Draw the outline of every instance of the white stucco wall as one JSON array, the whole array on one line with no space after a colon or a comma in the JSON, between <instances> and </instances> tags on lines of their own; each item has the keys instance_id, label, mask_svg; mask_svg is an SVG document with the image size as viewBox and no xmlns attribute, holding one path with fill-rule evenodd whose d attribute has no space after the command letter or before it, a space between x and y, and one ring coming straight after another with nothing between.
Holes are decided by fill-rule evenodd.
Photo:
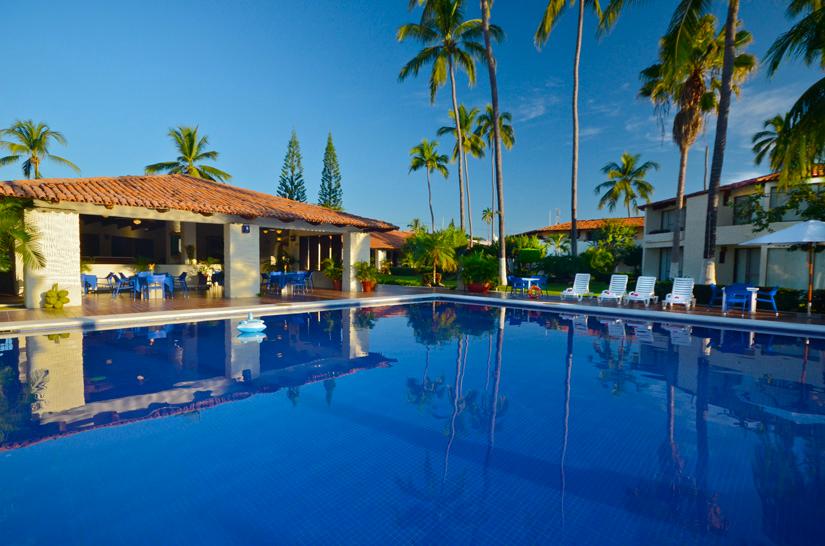
<instances>
[{"instance_id":1,"label":"white stucco wall","mask_svg":"<svg viewBox=\"0 0 825 546\"><path fill-rule=\"evenodd\" d=\"M347 291L360 291L361 287L359 282L355 277L353 266L357 261L370 261L370 238L369 233L351 232L343 234L343 261L342 290Z\"/></svg>"},{"instance_id":2,"label":"white stucco wall","mask_svg":"<svg viewBox=\"0 0 825 546\"><path fill-rule=\"evenodd\" d=\"M43 295L56 282L61 289L69 290L69 306L77 306L81 304L79 215L75 212L40 208L35 208L25 211L25 222L39 233L38 243L46 262L43 268L35 269L26 267L24 272L25 304L27 308L41 308Z\"/></svg>"},{"instance_id":3,"label":"white stucco wall","mask_svg":"<svg viewBox=\"0 0 825 546\"><path fill-rule=\"evenodd\" d=\"M26 339L27 381L31 384L42 382L43 388L38 393L37 413L41 415L52 412L58 412L82 406L85 402L83 347L83 332L75 331L63 336L53 335L51 339L45 335L31 336Z\"/></svg>"},{"instance_id":4,"label":"white stucco wall","mask_svg":"<svg viewBox=\"0 0 825 546\"><path fill-rule=\"evenodd\" d=\"M225 272L224 287L224 295L229 298L246 297L253 297L260 292L260 268L259 227L255 225L249 225L249 233L242 233L243 224L231 223L224 225L224 268Z\"/></svg>"}]
</instances>

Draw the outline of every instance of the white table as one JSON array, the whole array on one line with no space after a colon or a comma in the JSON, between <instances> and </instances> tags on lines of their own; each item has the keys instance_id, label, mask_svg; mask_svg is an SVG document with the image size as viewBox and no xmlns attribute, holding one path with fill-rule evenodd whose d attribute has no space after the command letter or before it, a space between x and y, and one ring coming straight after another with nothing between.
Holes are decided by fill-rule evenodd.
<instances>
[{"instance_id":1,"label":"white table","mask_svg":"<svg viewBox=\"0 0 825 546\"><path fill-rule=\"evenodd\" d=\"M757 309L757 294L759 291L759 287L747 287L746 289L750 294L750 314L756 313Z\"/></svg>"}]
</instances>

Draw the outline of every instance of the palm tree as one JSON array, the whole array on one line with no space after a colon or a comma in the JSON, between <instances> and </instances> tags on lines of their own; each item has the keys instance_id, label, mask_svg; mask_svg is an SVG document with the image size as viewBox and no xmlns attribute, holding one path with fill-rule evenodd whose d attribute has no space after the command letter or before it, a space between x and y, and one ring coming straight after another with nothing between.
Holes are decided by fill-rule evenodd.
<instances>
[{"instance_id":1,"label":"palm tree","mask_svg":"<svg viewBox=\"0 0 825 546\"><path fill-rule=\"evenodd\" d=\"M455 271L458 264L452 234L447 230L433 232L428 234L422 234L415 240L412 251L415 262L420 266L432 268L432 280L434 286L436 283L437 268L447 272Z\"/></svg>"},{"instance_id":2,"label":"palm tree","mask_svg":"<svg viewBox=\"0 0 825 546\"><path fill-rule=\"evenodd\" d=\"M454 126L443 126L436 131L439 136L447 134L452 135L456 141L453 151L452 160L458 160L463 152L465 181L467 198L467 213L469 233L469 245L473 247L473 234L472 211L469 169L467 159L467 153L476 158L484 157L485 141L470 129L475 125L480 110L476 106L469 110L462 104L459 108L459 123L455 123L455 116L451 110L448 115L454 122ZM460 151L456 127L461 127L465 129L461 136L462 147Z\"/></svg>"},{"instance_id":3,"label":"palm tree","mask_svg":"<svg viewBox=\"0 0 825 546\"><path fill-rule=\"evenodd\" d=\"M207 136L199 136L197 127L180 126L169 131L168 135L174 142L179 154L178 158L174 161L151 164L145 167L145 172L149 174L158 173L183 174L217 182L225 182L232 178L230 174L215 167L203 164L205 160L216 160L219 154L215 151L205 151L209 141Z\"/></svg>"},{"instance_id":4,"label":"palm tree","mask_svg":"<svg viewBox=\"0 0 825 546\"><path fill-rule=\"evenodd\" d=\"M598 208L603 209L606 205L610 211L615 210L617 204L621 199L627 210L627 216L631 217L631 208L638 212L638 200L642 199L648 204L653 191L653 186L646 179L647 172L652 169L658 170L659 164L651 161L639 164L640 154L631 154L624 151L619 162L609 162L602 169L602 173L608 176L608 180L596 186L595 191L596 195L604 191L598 204Z\"/></svg>"},{"instance_id":5,"label":"palm tree","mask_svg":"<svg viewBox=\"0 0 825 546\"><path fill-rule=\"evenodd\" d=\"M482 212L482 220L490 226L490 241L492 242L494 238L494 222L496 214L492 207L485 207Z\"/></svg>"},{"instance_id":6,"label":"palm tree","mask_svg":"<svg viewBox=\"0 0 825 546\"><path fill-rule=\"evenodd\" d=\"M547 41L560 16L567 7L578 3L577 30L573 69L572 122L573 122L571 180L571 249L573 256L577 255L577 190L579 143L579 124L578 107L579 85L579 69L581 57L583 26L586 5L592 9L599 20L599 28L600 32L608 30L613 26L626 0L611 0L603 13L600 7L600 3L595 0L549 0L534 36L536 47L541 48Z\"/></svg>"},{"instance_id":7,"label":"palm tree","mask_svg":"<svg viewBox=\"0 0 825 546\"><path fill-rule=\"evenodd\" d=\"M783 131L785 122L785 118L779 114L763 122L763 130L756 133L752 138L752 150L755 155L755 163L760 166L766 155L769 160L769 164L773 164L777 154L782 154L777 149L777 145L780 135Z\"/></svg>"},{"instance_id":8,"label":"palm tree","mask_svg":"<svg viewBox=\"0 0 825 546\"><path fill-rule=\"evenodd\" d=\"M696 26L691 26L689 35L685 35L686 29L676 26L674 32L663 37L660 43L660 62L643 70L640 75L643 84L639 96L650 98L660 116L664 116L672 103L679 107L673 121L672 137L680 152L680 159L676 203L676 219L673 223L673 239L671 253L671 277L678 276L682 261L680 243L688 153L703 128L705 116L716 109L718 102L717 93L721 86L717 76L723 65L724 34L717 33L715 16L703 15ZM733 82L734 90L738 92L738 85L755 67L755 59L749 54L739 53L734 60L735 68ZM750 33L740 29L734 38L738 50L752 41Z\"/></svg>"},{"instance_id":9,"label":"palm tree","mask_svg":"<svg viewBox=\"0 0 825 546\"><path fill-rule=\"evenodd\" d=\"M426 230L421 219L416 217L409 222L407 226L409 230L415 233L426 231Z\"/></svg>"},{"instance_id":10,"label":"palm tree","mask_svg":"<svg viewBox=\"0 0 825 546\"><path fill-rule=\"evenodd\" d=\"M0 132L0 136L10 138L10 141L0 141L0 146L8 150L10 155L0 158L0 166L11 164L23 159L22 170L24 176L29 179L33 177L37 179L41 178L40 166L43 159L48 159L56 163L64 165L79 173L79 167L67 159L50 153L49 148L52 143L67 145L67 140L61 132L51 130L49 126L42 122L35 123L31 120L18 120L10 127Z\"/></svg>"},{"instance_id":11,"label":"palm tree","mask_svg":"<svg viewBox=\"0 0 825 546\"><path fill-rule=\"evenodd\" d=\"M435 222L432 202L431 179L431 174L434 170L440 173L447 179L449 173L447 167L448 157L444 154L439 154L437 148L437 141L430 141L424 138L420 143L411 149L410 154L411 159L409 172L417 171L422 168L425 168L427 181L429 210L430 210L432 231L435 232Z\"/></svg>"},{"instance_id":12,"label":"palm tree","mask_svg":"<svg viewBox=\"0 0 825 546\"><path fill-rule=\"evenodd\" d=\"M555 232L551 232L544 236L545 241L552 247L555 255L565 254L569 254L570 250L570 244L569 235L565 233Z\"/></svg>"},{"instance_id":13,"label":"palm tree","mask_svg":"<svg viewBox=\"0 0 825 546\"><path fill-rule=\"evenodd\" d=\"M484 139L488 149L494 150L494 140L495 136L493 128L495 118L492 105L488 104L483 112L478 115L474 132L478 136ZM512 124L512 115L507 112L502 112L498 118L499 132L501 142L507 150L511 150L515 143L515 136ZM491 153L491 208L494 214L497 214L496 207L496 158L495 153ZM491 234L491 242L495 239Z\"/></svg>"},{"instance_id":14,"label":"palm tree","mask_svg":"<svg viewBox=\"0 0 825 546\"><path fill-rule=\"evenodd\" d=\"M19 255L24 265L32 269L42 268L46 263L38 243L39 233L33 227L26 224L24 218L24 211L30 204L26 202L12 199L0 200L0 272L8 272L13 268L15 255Z\"/></svg>"},{"instance_id":15,"label":"palm tree","mask_svg":"<svg viewBox=\"0 0 825 546\"><path fill-rule=\"evenodd\" d=\"M480 5L482 17L482 32L484 40L484 53L487 66L491 93L493 140L497 204L499 240L498 248L499 254L499 285L507 285L507 261L505 234L504 191L501 146L502 141L501 130L501 116L498 97L497 74L497 64L492 47L492 40L496 28L490 23L493 0L480 0Z\"/></svg>"},{"instance_id":16,"label":"palm tree","mask_svg":"<svg viewBox=\"0 0 825 546\"><path fill-rule=\"evenodd\" d=\"M805 91L788 111L778 145L783 152L773 157L771 167L781 173L780 181L785 185L791 181L809 176L814 165L822 161L825 149L825 78L821 78ZM790 17L803 16L800 20L774 42L769 49L766 58L770 75L774 74L784 59L792 57L801 57L807 66L816 63L821 67L825 67L825 19L825 4L820 0L792 0L787 11Z\"/></svg>"},{"instance_id":17,"label":"palm tree","mask_svg":"<svg viewBox=\"0 0 825 546\"><path fill-rule=\"evenodd\" d=\"M411 37L425 45L402 69L399 74L399 80L403 81L411 75L416 76L424 65L432 64L430 79L430 101L434 102L438 89L445 84L448 76L450 83L454 117L458 139L462 141L462 135L455 79L456 66L467 74L470 85L474 85L476 80L475 60L483 55L483 48L477 40L481 33L481 21L477 19L464 20L463 9L463 0L428 0L420 23L411 23L401 26L396 33L399 42ZM459 149L459 174L460 228L465 230L463 149Z\"/></svg>"}]
</instances>

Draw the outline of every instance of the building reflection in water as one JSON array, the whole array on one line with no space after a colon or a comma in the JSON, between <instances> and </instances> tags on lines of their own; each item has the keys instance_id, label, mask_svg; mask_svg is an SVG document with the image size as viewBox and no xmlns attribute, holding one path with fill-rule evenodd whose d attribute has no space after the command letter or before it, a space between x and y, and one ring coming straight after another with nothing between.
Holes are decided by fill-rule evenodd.
<instances>
[{"instance_id":1,"label":"building reflection in water","mask_svg":"<svg viewBox=\"0 0 825 546\"><path fill-rule=\"evenodd\" d=\"M142 327L89 333L75 332L4 339L0 348L0 447L6 449L91 428L192 411L263 392L288 391L290 400L297 401L300 386L323 381L327 402L331 403L336 378L367 369L390 366L394 360L369 351L369 330L356 310L287 315L266 318L267 327L265 340L252 339L238 334L235 320Z\"/></svg>"}]
</instances>

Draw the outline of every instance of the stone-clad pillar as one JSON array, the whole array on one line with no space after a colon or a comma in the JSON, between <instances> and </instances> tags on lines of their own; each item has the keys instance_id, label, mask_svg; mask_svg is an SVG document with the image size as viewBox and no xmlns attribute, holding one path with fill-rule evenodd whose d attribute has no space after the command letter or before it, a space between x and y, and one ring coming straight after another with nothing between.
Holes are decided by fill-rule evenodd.
<instances>
[{"instance_id":1,"label":"stone-clad pillar","mask_svg":"<svg viewBox=\"0 0 825 546\"><path fill-rule=\"evenodd\" d=\"M342 290L345 291L356 292L362 290L359 281L355 278L355 274L353 266L356 262L363 261L369 262L370 258L370 237L369 233L351 232L343 233L343 261Z\"/></svg>"},{"instance_id":2,"label":"stone-clad pillar","mask_svg":"<svg viewBox=\"0 0 825 546\"><path fill-rule=\"evenodd\" d=\"M24 275L25 304L27 308L42 308L44 293L57 283L61 289L69 290L69 302L66 306L76 306L81 305L79 214L77 212L51 209L34 208L25 211L25 223L39 233L38 244L45 259L45 267L37 269L25 266Z\"/></svg>"},{"instance_id":3,"label":"stone-clad pillar","mask_svg":"<svg viewBox=\"0 0 825 546\"><path fill-rule=\"evenodd\" d=\"M260 264L259 227L254 224L224 224L224 295L229 298L248 297L255 297L260 291Z\"/></svg>"}]
</instances>

